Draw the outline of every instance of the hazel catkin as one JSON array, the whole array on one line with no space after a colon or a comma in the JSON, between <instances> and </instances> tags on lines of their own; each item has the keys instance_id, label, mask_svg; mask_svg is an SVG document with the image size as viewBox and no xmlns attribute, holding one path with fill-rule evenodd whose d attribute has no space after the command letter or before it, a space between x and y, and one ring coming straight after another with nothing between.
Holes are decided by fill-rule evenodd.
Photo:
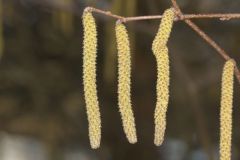
<instances>
[{"instance_id":1,"label":"hazel catkin","mask_svg":"<svg viewBox=\"0 0 240 160\"><path fill-rule=\"evenodd\" d=\"M157 99L155 111L154 115L155 125L154 144L158 146L160 146L162 143L164 139L164 137L166 126L166 114L168 105L169 97L169 72L169 63L168 50L166 46L165 46L156 54L157 68L157 84L156 88L157 92Z\"/></svg>"},{"instance_id":2,"label":"hazel catkin","mask_svg":"<svg viewBox=\"0 0 240 160\"><path fill-rule=\"evenodd\" d=\"M223 70L222 77L221 96L221 100L220 119L220 160L230 160L231 158L231 149L232 129L232 113L233 99L233 95L234 75L234 68L235 64L233 60L228 60L225 64Z\"/></svg>"},{"instance_id":3,"label":"hazel catkin","mask_svg":"<svg viewBox=\"0 0 240 160\"><path fill-rule=\"evenodd\" d=\"M169 62L168 49L166 45L170 35L173 24L174 18L175 13L173 8L169 8L171 9L168 9L164 12L163 17L161 21L160 26L153 42L152 47L153 55L154 53L157 63L157 83L156 87L157 95L157 99L155 111L154 116L155 127L154 142L155 145L159 146L163 143L166 126L166 116L169 98L169 83L170 79L169 66Z\"/></svg>"},{"instance_id":4,"label":"hazel catkin","mask_svg":"<svg viewBox=\"0 0 240 160\"><path fill-rule=\"evenodd\" d=\"M90 144L93 149L97 148L100 146L101 134L101 121L100 117L99 104L97 95L96 76L96 68L97 46L97 36L96 25L94 17L93 17L91 12L87 11L85 11L83 15L84 40L83 41L83 75L84 93L86 105L88 119L89 127L89 134Z\"/></svg>"},{"instance_id":5,"label":"hazel catkin","mask_svg":"<svg viewBox=\"0 0 240 160\"><path fill-rule=\"evenodd\" d=\"M175 14L175 13L173 8L169 8L171 9L167 9L163 14L162 20L161 20L159 28L157 33L153 41L152 48L154 54L160 48L166 45L170 35L172 28L174 20Z\"/></svg>"},{"instance_id":6,"label":"hazel catkin","mask_svg":"<svg viewBox=\"0 0 240 160\"><path fill-rule=\"evenodd\" d=\"M132 110L131 99L131 95L130 91L131 87L131 57L129 40L127 31L125 26L121 23L117 23L115 28L116 32L116 37L118 53L118 100L119 110L121 115L123 128L127 138L130 143L136 143L137 141L136 131L135 124L134 115Z\"/></svg>"}]
</instances>

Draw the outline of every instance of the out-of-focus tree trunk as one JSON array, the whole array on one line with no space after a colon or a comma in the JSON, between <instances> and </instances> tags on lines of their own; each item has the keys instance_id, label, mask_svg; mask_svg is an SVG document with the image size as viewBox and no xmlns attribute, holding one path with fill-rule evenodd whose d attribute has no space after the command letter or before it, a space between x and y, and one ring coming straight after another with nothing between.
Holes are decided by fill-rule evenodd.
<instances>
[{"instance_id":1,"label":"out-of-focus tree trunk","mask_svg":"<svg viewBox=\"0 0 240 160\"><path fill-rule=\"evenodd\" d=\"M57 29L58 27L64 34L65 35L67 36L72 34L74 30L74 29L73 25L74 26L73 22L74 24L74 19L73 14L69 11L58 9L53 12L53 21L54 27L55 25ZM73 1L71 0L60 0L59 4L65 7L68 8L73 5Z\"/></svg>"},{"instance_id":2,"label":"out-of-focus tree trunk","mask_svg":"<svg viewBox=\"0 0 240 160\"><path fill-rule=\"evenodd\" d=\"M3 30L3 4L2 0L0 0L0 59L2 57L4 49L4 45Z\"/></svg>"}]
</instances>

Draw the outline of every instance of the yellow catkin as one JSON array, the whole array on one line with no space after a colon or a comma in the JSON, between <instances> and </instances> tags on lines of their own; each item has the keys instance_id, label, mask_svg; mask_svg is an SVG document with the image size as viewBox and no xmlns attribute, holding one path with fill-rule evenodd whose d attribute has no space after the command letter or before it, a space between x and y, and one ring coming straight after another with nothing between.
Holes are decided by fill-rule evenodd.
<instances>
[{"instance_id":1,"label":"yellow catkin","mask_svg":"<svg viewBox=\"0 0 240 160\"><path fill-rule=\"evenodd\" d=\"M220 120L220 160L230 160L231 158L231 149L232 129L232 114L233 96L233 92L234 72L234 63L232 60L228 60L225 64L224 67L222 77L221 97L221 101Z\"/></svg>"},{"instance_id":2,"label":"yellow catkin","mask_svg":"<svg viewBox=\"0 0 240 160\"><path fill-rule=\"evenodd\" d=\"M122 120L123 128L127 138L130 143L136 143L137 141L136 131L135 124L134 115L132 110L131 101L130 85L131 83L130 76L131 78L131 57L129 40L128 35L126 28L123 24L117 22L116 27L116 37L117 41L118 57L118 103L121 116Z\"/></svg>"},{"instance_id":3,"label":"yellow catkin","mask_svg":"<svg viewBox=\"0 0 240 160\"><path fill-rule=\"evenodd\" d=\"M157 92L157 99L155 111L154 116L155 125L154 144L158 146L159 146L163 143L166 126L166 116L169 98L169 83L170 79L169 66L169 62L168 49L166 45L170 35L173 24L174 18L174 9L170 8L165 11L163 15L157 35L156 35L152 45L153 55L154 53L157 63L157 84L156 88Z\"/></svg>"},{"instance_id":4,"label":"yellow catkin","mask_svg":"<svg viewBox=\"0 0 240 160\"><path fill-rule=\"evenodd\" d=\"M166 45L170 35L172 28L174 20L175 15L174 10L175 9L172 8L168 9L164 12L163 17L160 24L159 28L152 45L152 49L154 53L155 54L154 50L155 51L159 50L159 46L161 49L161 47Z\"/></svg>"},{"instance_id":5,"label":"yellow catkin","mask_svg":"<svg viewBox=\"0 0 240 160\"><path fill-rule=\"evenodd\" d=\"M100 117L99 104L97 95L96 76L96 68L97 46L97 36L96 25L94 17L93 17L91 12L89 12L85 11L83 15L84 38L83 45L83 74L84 92L86 104L88 120L89 124L89 135L91 147L95 149L96 147L97 149L100 145L101 135L101 121Z\"/></svg>"},{"instance_id":6,"label":"yellow catkin","mask_svg":"<svg viewBox=\"0 0 240 160\"><path fill-rule=\"evenodd\" d=\"M168 50L166 46L159 50L159 52L156 56L157 66L157 73L158 71L157 78L157 84L156 88L157 92L157 99L154 117L155 123L155 127L154 144L158 146L161 145L164 139L164 137L166 126L166 114L168 105L169 97L169 81L170 77L169 72L169 63Z\"/></svg>"}]
</instances>

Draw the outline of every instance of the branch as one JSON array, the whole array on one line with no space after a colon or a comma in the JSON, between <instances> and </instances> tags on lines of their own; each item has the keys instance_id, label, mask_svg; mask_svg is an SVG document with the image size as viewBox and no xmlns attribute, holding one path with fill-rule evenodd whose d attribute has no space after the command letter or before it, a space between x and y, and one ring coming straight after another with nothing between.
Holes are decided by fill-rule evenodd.
<instances>
[{"instance_id":1,"label":"branch","mask_svg":"<svg viewBox=\"0 0 240 160\"><path fill-rule=\"evenodd\" d=\"M117 15L113 14L109 11L104 11L96 8L90 7L86 7L84 11L84 12L91 11L89 12L94 12L108 16L116 19L124 19L124 17Z\"/></svg>"},{"instance_id":2,"label":"branch","mask_svg":"<svg viewBox=\"0 0 240 160\"><path fill-rule=\"evenodd\" d=\"M209 18L217 18L221 20L227 20L236 19L240 18L240 13L217 14L183 14L181 10L176 1L177 0L171 0L171 1L176 13L175 21L183 21L190 27L202 38L211 46L213 47L224 60L228 60L232 58L226 53L224 49L223 49L212 39L194 23L189 19ZM109 11L105 11L95 8L91 7L87 7L84 11L88 11L97 13L108 16L114 18L118 20L118 22L122 22L127 23L125 22L144 20L161 19L163 15L155 15L143 16L129 17L125 17L114 14ZM235 65L235 75L240 84L240 71L238 68L236 62Z\"/></svg>"},{"instance_id":3,"label":"branch","mask_svg":"<svg viewBox=\"0 0 240 160\"><path fill-rule=\"evenodd\" d=\"M161 19L162 17L162 15L154 15L144 16L128 17L124 17L114 14L109 11L105 11L95 8L91 7L87 7L85 10L85 11L89 11L97 13L111 17L116 19L120 19L121 21L125 23L127 22L134 21L146 20ZM178 18L180 17L176 17L176 21L180 20L191 19L212 19L214 18L222 20L222 21L234 19L239 19L240 17L240 13L230 13L224 14L219 13L215 14L186 14L182 15L181 19Z\"/></svg>"},{"instance_id":4,"label":"branch","mask_svg":"<svg viewBox=\"0 0 240 160\"><path fill-rule=\"evenodd\" d=\"M181 10L179 6L176 1L177 0L171 0L172 4L175 9L176 13L179 17L179 19L183 20L188 26L189 26L202 38L211 46L226 60L232 59L231 58L228 54L227 54L225 50L223 49L212 39L203 31L194 23L189 19L184 19L184 15ZM234 59L235 65L235 75L237 79L239 82L240 84L240 72L238 68L237 64ZM232 18L228 18L225 20L230 19ZM229 17L231 15L230 13ZM222 14L217 14L220 15ZM236 17L236 14L235 15Z\"/></svg>"}]
</instances>

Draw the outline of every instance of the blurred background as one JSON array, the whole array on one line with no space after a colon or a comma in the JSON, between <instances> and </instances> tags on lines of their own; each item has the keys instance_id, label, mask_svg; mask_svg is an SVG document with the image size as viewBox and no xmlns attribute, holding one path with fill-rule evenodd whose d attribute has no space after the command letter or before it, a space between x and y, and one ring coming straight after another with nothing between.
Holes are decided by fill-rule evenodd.
<instances>
[{"instance_id":1,"label":"blurred background","mask_svg":"<svg viewBox=\"0 0 240 160\"><path fill-rule=\"evenodd\" d=\"M0 0L0 149L0 160L128 160L132 159L145 160L218 160L219 132L219 113L221 74L224 62L222 58L187 26L182 22L175 23L169 44L171 67L170 103L167 118L167 124L166 137L164 143L160 148L153 145L154 124L153 119L156 97L155 89L156 81L156 63L151 50L151 44L159 24L159 20L129 22L127 26L130 36L132 55L132 98L137 127L138 143L133 145L128 143L122 129L117 103L117 54L114 28L115 19L94 13L98 27L98 39L97 82L102 118L102 138L101 147L96 150L90 149L88 134L88 127L85 104L83 97L82 72L82 51L83 31L81 19L83 9L87 6L92 6L104 10L108 10L123 16L134 16L160 14L171 5L170 0L32 0ZM221 20L193 20L224 48L240 64L240 20L223 21ZM240 1L232 0L178 0L179 4L185 13L216 13L239 12ZM240 159L240 132L239 85L235 79L235 94L233 120L233 160Z\"/></svg>"}]
</instances>

